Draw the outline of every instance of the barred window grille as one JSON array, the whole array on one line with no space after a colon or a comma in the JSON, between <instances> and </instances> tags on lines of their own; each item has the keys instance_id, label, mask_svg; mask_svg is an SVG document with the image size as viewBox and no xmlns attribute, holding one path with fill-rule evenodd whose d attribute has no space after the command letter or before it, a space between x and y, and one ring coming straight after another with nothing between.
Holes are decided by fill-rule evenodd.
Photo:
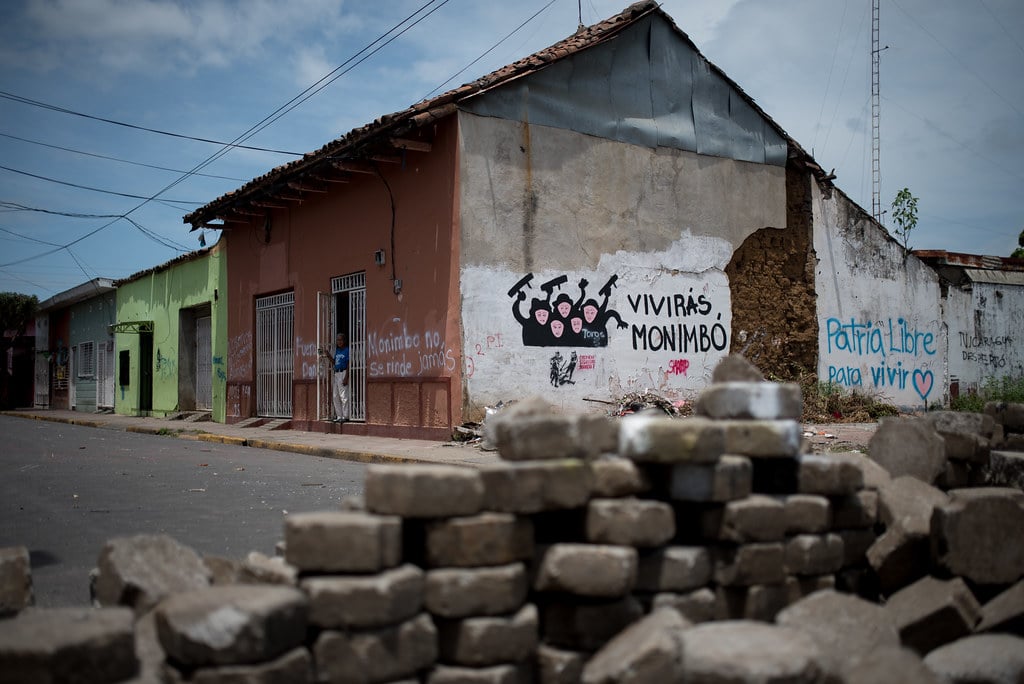
<instances>
[{"instance_id":1,"label":"barred window grille","mask_svg":"<svg viewBox=\"0 0 1024 684\"><path fill-rule=\"evenodd\" d=\"M93 378L95 375L95 346L93 341L79 343L77 349L78 353L75 364L78 378Z\"/></svg>"}]
</instances>

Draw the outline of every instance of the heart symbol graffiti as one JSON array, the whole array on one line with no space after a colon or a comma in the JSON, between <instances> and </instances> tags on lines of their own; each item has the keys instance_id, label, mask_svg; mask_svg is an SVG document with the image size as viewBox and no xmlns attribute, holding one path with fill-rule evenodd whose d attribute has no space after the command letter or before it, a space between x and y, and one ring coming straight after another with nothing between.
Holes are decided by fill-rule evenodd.
<instances>
[{"instance_id":1,"label":"heart symbol graffiti","mask_svg":"<svg viewBox=\"0 0 1024 684\"><path fill-rule=\"evenodd\" d=\"M915 390L923 400L926 400L933 387L934 379L934 375L932 371L924 371L917 369L913 372L912 382Z\"/></svg>"}]
</instances>

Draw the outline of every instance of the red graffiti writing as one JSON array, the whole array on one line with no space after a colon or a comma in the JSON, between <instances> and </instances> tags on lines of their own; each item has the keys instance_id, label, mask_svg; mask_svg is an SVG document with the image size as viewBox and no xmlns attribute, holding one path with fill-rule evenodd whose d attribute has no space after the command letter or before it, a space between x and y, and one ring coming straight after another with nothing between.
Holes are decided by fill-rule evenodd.
<instances>
[{"instance_id":1,"label":"red graffiti writing","mask_svg":"<svg viewBox=\"0 0 1024 684\"><path fill-rule=\"evenodd\" d=\"M670 362L669 373L675 375L687 375L689 364L688 360L684 359L675 359Z\"/></svg>"},{"instance_id":2,"label":"red graffiti writing","mask_svg":"<svg viewBox=\"0 0 1024 684\"><path fill-rule=\"evenodd\" d=\"M585 355L580 355L578 369L583 370L590 370L596 368L596 359L595 355Z\"/></svg>"}]
</instances>

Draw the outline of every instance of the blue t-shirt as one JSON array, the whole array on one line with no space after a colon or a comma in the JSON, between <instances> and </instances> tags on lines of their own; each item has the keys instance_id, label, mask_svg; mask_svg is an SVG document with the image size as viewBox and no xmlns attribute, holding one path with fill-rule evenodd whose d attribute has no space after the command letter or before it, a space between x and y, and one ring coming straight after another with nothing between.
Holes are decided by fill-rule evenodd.
<instances>
[{"instance_id":1,"label":"blue t-shirt","mask_svg":"<svg viewBox=\"0 0 1024 684\"><path fill-rule=\"evenodd\" d=\"M338 372L347 370L349 365L349 348L347 347L343 349L337 347L334 353L334 371Z\"/></svg>"}]
</instances>

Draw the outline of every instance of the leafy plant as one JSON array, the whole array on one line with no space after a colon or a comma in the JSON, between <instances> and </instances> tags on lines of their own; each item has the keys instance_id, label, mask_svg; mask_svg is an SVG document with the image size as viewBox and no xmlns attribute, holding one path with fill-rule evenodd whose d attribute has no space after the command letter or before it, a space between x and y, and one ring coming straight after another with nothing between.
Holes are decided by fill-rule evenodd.
<instances>
[{"instance_id":1,"label":"leafy plant","mask_svg":"<svg viewBox=\"0 0 1024 684\"><path fill-rule=\"evenodd\" d=\"M1018 247L1011 253L1010 258L1019 258L1024 259L1024 230L1022 230L1018 238Z\"/></svg>"},{"instance_id":2,"label":"leafy plant","mask_svg":"<svg viewBox=\"0 0 1024 684\"><path fill-rule=\"evenodd\" d=\"M882 401L870 395L851 391L835 383L820 382L815 374L807 373L800 376L797 380L801 387L803 398L803 422L814 423L847 422L870 422L885 416L899 415L899 409L893 405Z\"/></svg>"},{"instance_id":3,"label":"leafy plant","mask_svg":"<svg viewBox=\"0 0 1024 684\"><path fill-rule=\"evenodd\" d=\"M972 390L959 396L951 401L951 410L969 412L983 412L986 403L992 401L999 402L1024 403L1024 377L1015 378L1006 376L1001 378L990 377L976 390Z\"/></svg>"},{"instance_id":4,"label":"leafy plant","mask_svg":"<svg viewBox=\"0 0 1024 684\"><path fill-rule=\"evenodd\" d=\"M900 241L903 247L905 256L910 252L909 241L910 234L916 226L918 221L918 198L913 196L908 188L904 188L897 193L892 203L892 217L895 224L893 232Z\"/></svg>"}]
</instances>

